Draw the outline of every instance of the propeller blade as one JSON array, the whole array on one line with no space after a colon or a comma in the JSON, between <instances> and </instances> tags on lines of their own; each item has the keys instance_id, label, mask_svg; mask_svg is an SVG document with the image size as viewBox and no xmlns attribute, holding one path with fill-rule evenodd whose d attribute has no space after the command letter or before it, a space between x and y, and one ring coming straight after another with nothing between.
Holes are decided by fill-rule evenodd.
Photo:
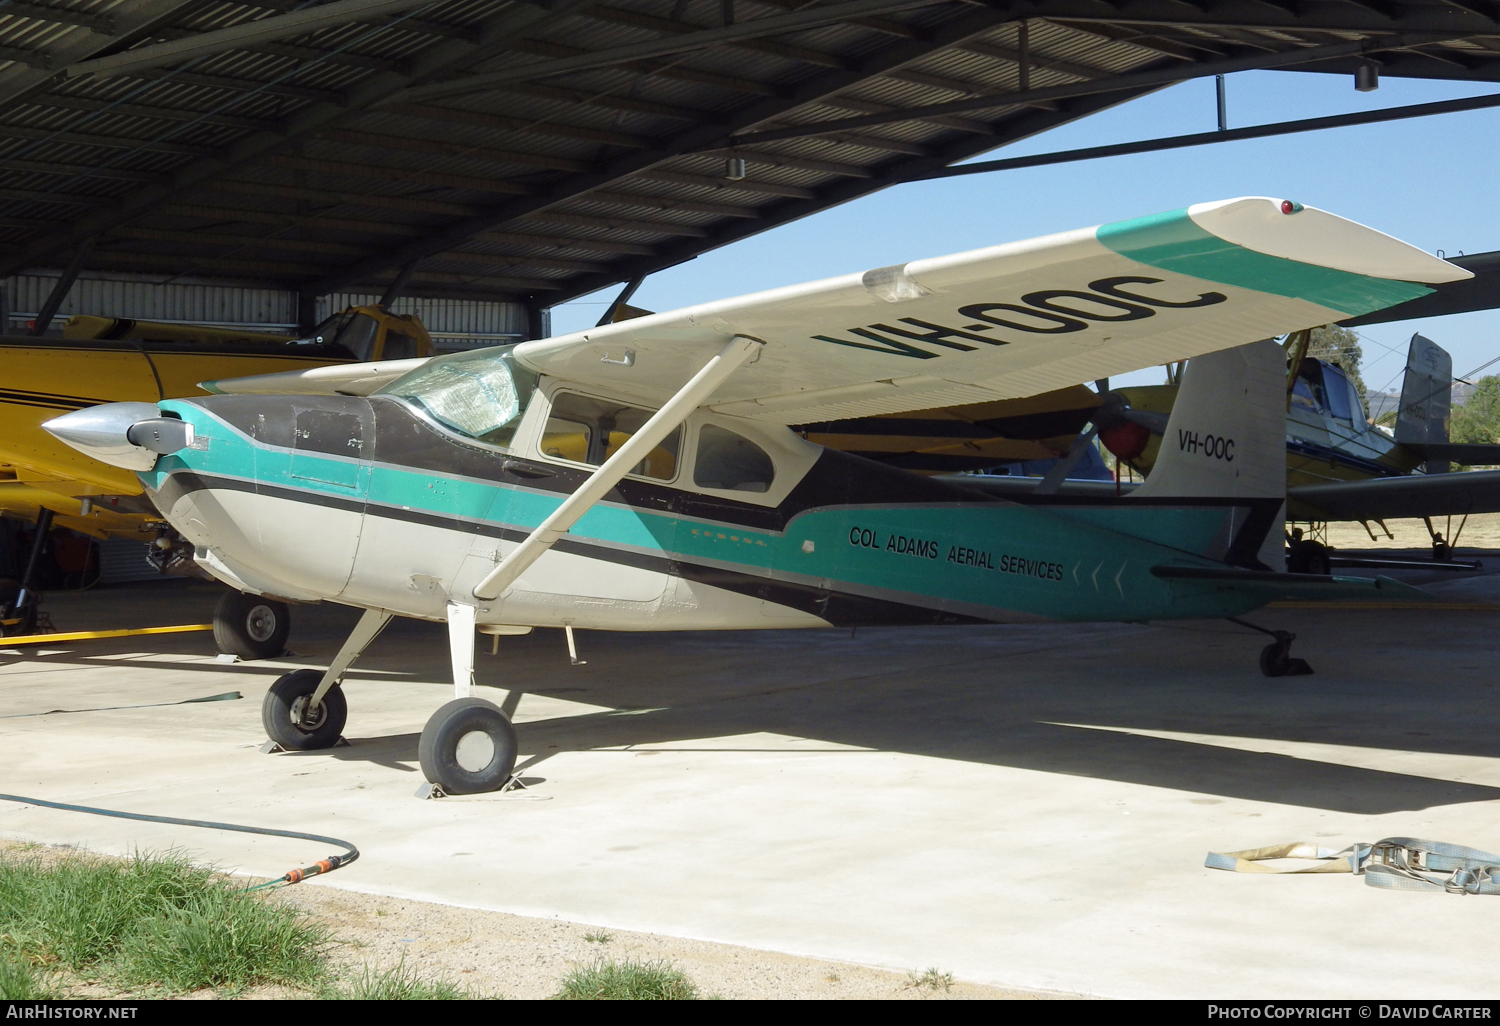
<instances>
[{"instance_id":1,"label":"propeller blade","mask_svg":"<svg viewBox=\"0 0 1500 1026\"><path fill-rule=\"evenodd\" d=\"M1078 435L1070 447L1069 452L1056 463L1032 492L1037 495L1047 495L1056 493L1066 479L1068 474L1076 465L1098 433L1099 429L1098 425L1093 425L1088 432Z\"/></svg>"}]
</instances>

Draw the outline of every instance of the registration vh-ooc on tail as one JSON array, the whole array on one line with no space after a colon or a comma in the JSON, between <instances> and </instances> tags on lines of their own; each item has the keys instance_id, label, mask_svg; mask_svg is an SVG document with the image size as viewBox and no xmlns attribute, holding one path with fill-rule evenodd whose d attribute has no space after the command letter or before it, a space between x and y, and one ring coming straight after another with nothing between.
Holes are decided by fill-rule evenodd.
<instances>
[{"instance_id":1,"label":"registration vh-ooc on tail","mask_svg":"<svg viewBox=\"0 0 1500 1026\"><path fill-rule=\"evenodd\" d=\"M1377 231L1289 200L1242 198L733 298L535 341L412 362L398 377L340 368L210 383L214 396L84 409L49 422L53 435L98 459L131 469L207 571L239 590L294 601L334 601L366 612L327 671L297 670L274 682L262 707L267 733L289 750L333 746L346 724L342 675L393 615L447 622L456 695L427 721L418 750L426 778L448 794L495 790L511 778L517 736L500 708L472 694L475 633L514 634L543 626L627 631L1231 618L1283 597L1386 598L1406 588L1389 580L1286 574L1283 563L1285 361L1270 337L1407 301L1470 273ZM1169 440L1148 483L1115 502L1035 508L814 445L788 426L1029 396L1102 377L1190 359L1165 437ZM1307 672L1284 631L1260 658L1266 673Z\"/></svg>"}]
</instances>

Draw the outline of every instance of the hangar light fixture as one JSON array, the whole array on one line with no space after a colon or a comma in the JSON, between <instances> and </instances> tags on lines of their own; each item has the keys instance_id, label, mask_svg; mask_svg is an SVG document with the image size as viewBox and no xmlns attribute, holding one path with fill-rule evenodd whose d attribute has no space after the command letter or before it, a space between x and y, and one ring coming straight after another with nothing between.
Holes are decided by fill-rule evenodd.
<instances>
[{"instance_id":1,"label":"hangar light fixture","mask_svg":"<svg viewBox=\"0 0 1500 1026\"><path fill-rule=\"evenodd\" d=\"M1355 87L1357 91L1364 92L1376 91L1379 87L1379 80L1378 65L1367 63L1357 67L1355 74Z\"/></svg>"}]
</instances>

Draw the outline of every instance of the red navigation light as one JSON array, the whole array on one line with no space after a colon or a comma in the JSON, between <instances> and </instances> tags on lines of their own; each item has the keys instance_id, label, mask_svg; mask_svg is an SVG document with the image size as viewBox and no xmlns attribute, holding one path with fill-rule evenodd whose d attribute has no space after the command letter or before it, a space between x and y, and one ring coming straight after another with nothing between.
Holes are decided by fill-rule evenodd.
<instances>
[{"instance_id":1,"label":"red navigation light","mask_svg":"<svg viewBox=\"0 0 1500 1026\"><path fill-rule=\"evenodd\" d=\"M1283 200L1280 205L1281 212L1286 215L1290 215L1299 212L1303 209L1303 205L1299 203L1289 200Z\"/></svg>"}]
</instances>

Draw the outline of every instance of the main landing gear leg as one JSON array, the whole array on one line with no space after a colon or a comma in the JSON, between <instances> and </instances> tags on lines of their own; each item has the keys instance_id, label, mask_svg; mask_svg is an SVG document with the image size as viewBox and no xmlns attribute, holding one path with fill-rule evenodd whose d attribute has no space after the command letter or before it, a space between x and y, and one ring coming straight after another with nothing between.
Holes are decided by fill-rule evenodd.
<instances>
[{"instance_id":1,"label":"main landing gear leg","mask_svg":"<svg viewBox=\"0 0 1500 1026\"><path fill-rule=\"evenodd\" d=\"M339 741L347 718L347 703L339 685L343 675L392 618L392 614L379 610L366 610L328 669L321 673L311 669L296 670L281 676L269 689L262 705L262 720L269 739L287 750L310 750L331 747Z\"/></svg>"},{"instance_id":2,"label":"main landing gear leg","mask_svg":"<svg viewBox=\"0 0 1500 1026\"><path fill-rule=\"evenodd\" d=\"M513 726L502 710L492 702L472 696L474 664L476 607L452 602L447 606L450 648L456 698L439 708L426 724L419 739L419 761L426 780L445 794L469 794L500 790L510 779L517 756L517 740Z\"/></svg>"},{"instance_id":3,"label":"main landing gear leg","mask_svg":"<svg viewBox=\"0 0 1500 1026\"><path fill-rule=\"evenodd\" d=\"M1314 672L1308 663L1303 659L1291 656L1290 651L1296 635L1290 632L1265 628L1234 617L1225 617L1231 622L1276 639L1263 649L1260 656L1260 669L1265 676L1272 677L1307 675Z\"/></svg>"}]
</instances>

